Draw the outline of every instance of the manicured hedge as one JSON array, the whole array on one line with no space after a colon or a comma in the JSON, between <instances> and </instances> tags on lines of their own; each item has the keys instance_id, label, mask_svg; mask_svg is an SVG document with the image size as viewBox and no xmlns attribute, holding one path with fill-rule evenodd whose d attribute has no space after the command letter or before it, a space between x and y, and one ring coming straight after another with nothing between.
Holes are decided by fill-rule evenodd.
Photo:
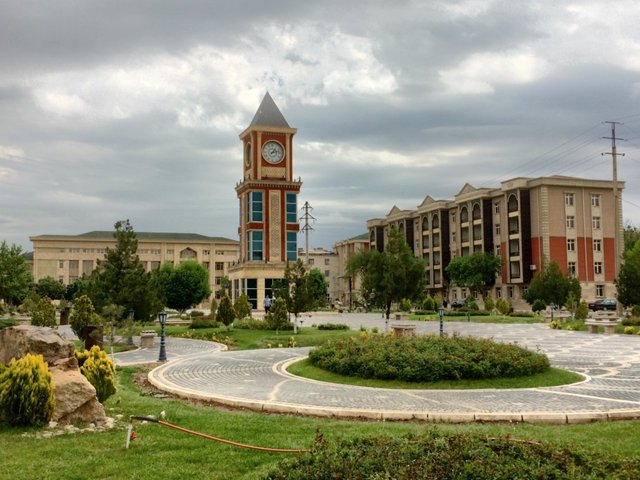
<instances>
[{"instance_id":1,"label":"manicured hedge","mask_svg":"<svg viewBox=\"0 0 640 480\"><path fill-rule=\"evenodd\" d=\"M513 344L500 344L487 339L480 339L471 337L449 336L438 337L433 335L397 338L381 335L366 334L358 338L337 339L311 351L309 357L313 365L341 375L390 380L395 379L411 382L425 382L443 380L470 379L478 379L525 376L543 372L549 368L549 360L545 355L532 352Z\"/></svg>"},{"instance_id":2,"label":"manicured hedge","mask_svg":"<svg viewBox=\"0 0 640 480\"><path fill-rule=\"evenodd\" d=\"M420 436L361 438L329 442L319 435L308 453L285 460L263 478L269 480L350 479L384 479L407 480L424 479L457 480L465 479L484 480L539 479L580 480L601 478L632 479L638 478L640 461L575 449L560 448L549 444L517 440L509 437L491 438L468 435L443 436L434 430Z\"/></svg>"},{"instance_id":3,"label":"manicured hedge","mask_svg":"<svg viewBox=\"0 0 640 480\"><path fill-rule=\"evenodd\" d=\"M319 324L317 328L319 329L317 330L349 330L349 326L345 324L340 324L328 323L326 324Z\"/></svg>"}]
</instances>

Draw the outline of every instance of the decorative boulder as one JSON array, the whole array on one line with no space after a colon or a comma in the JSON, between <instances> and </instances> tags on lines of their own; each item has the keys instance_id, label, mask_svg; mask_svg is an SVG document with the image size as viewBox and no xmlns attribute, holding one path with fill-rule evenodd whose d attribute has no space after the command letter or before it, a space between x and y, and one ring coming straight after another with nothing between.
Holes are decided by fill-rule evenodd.
<instances>
[{"instance_id":1,"label":"decorative boulder","mask_svg":"<svg viewBox=\"0 0 640 480\"><path fill-rule=\"evenodd\" d=\"M0 363L5 364L9 363L12 358L21 358L28 353L37 354L42 354L49 367L52 377L56 405L52 420L61 424L73 423L77 421L101 424L106 423L107 419L104 408L97 399L95 389L79 369L77 360L74 355L75 349L73 343L61 337L56 330L46 327L38 327L25 325L0 329Z\"/></svg>"},{"instance_id":2,"label":"decorative boulder","mask_svg":"<svg viewBox=\"0 0 640 480\"><path fill-rule=\"evenodd\" d=\"M61 424L71 424L78 420L90 423L103 423L106 419L104 407L97 399L95 389L78 368L78 361L73 357L56 361L50 368L55 391L56 406L53 415L52 420Z\"/></svg>"},{"instance_id":3,"label":"decorative boulder","mask_svg":"<svg viewBox=\"0 0 640 480\"><path fill-rule=\"evenodd\" d=\"M62 338L54 329L47 327L39 327L27 325L21 325L2 329L0 329L0 363L8 364L12 358L20 359L28 353L37 354L42 354L46 363L51 365L58 359L73 357L75 349L73 343Z\"/></svg>"}]
</instances>

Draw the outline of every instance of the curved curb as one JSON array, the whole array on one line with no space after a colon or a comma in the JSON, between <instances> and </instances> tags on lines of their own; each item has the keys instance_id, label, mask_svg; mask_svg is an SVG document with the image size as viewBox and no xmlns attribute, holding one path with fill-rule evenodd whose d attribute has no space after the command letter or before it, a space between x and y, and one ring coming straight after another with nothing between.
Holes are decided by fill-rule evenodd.
<instances>
[{"instance_id":1,"label":"curved curb","mask_svg":"<svg viewBox=\"0 0 640 480\"><path fill-rule=\"evenodd\" d=\"M603 411L560 411L556 412L544 411L514 412L447 412L400 410L380 410L353 408L335 408L323 406L313 406L273 401L263 401L206 393L182 387L176 387L165 381L164 371L169 367L204 353L200 353L168 362L150 371L148 375L149 382L157 388L183 398L211 402L230 407L264 413L281 414L290 414L326 418L383 421L413 421L431 423L512 423L535 424L554 424L558 425L588 423L599 421L640 420L640 409L627 409ZM315 383L327 383L316 380L301 378L283 371L288 364L298 361L303 357L282 360L274 364L272 370L279 375ZM373 387L357 387L357 388L381 390Z\"/></svg>"}]
</instances>

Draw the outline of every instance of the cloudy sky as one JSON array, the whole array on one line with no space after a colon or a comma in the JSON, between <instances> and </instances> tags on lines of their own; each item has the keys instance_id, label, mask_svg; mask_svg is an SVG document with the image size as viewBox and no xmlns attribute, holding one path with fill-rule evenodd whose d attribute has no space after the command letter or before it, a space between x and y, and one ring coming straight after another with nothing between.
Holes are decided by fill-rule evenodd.
<instances>
[{"instance_id":1,"label":"cloudy sky","mask_svg":"<svg viewBox=\"0 0 640 480\"><path fill-rule=\"evenodd\" d=\"M238 205L234 187L242 175L242 150L238 135L248 125L266 91L270 92L291 126L298 128L295 144L295 174L304 180L299 203L310 202L316 220L310 246L330 247L334 242L365 232L367 219L386 215L392 207L415 208L426 195L451 199L466 181L477 187L497 187L500 181L517 176L567 175L588 178L611 179L610 139L610 127L603 121L617 121L618 151L627 155L619 159L619 178L627 183L623 196L624 219L640 226L640 4L637 0L521 1L474 0L458 1L317 1L282 0L186 1L0 0L0 238L30 250L29 235L71 234L110 229L117 220L129 218L137 231L188 232L237 238Z\"/></svg>"}]
</instances>

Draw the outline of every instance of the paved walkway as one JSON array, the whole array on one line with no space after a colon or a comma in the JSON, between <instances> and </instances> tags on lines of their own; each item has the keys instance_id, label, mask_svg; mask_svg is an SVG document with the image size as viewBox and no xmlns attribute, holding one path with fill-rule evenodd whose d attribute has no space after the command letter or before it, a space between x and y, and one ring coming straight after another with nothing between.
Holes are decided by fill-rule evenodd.
<instances>
[{"instance_id":1,"label":"paved walkway","mask_svg":"<svg viewBox=\"0 0 640 480\"><path fill-rule=\"evenodd\" d=\"M498 341L515 343L548 354L552 365L582 373L587 378L584 382L567 386L527 389L437 390L393 390L330 384L292 376L285 371L286 364L305 357L309 349L276 349L245 351L223 351L221 346L207 342L202 345L166 345L170 361L149 373L149 380L160 389L185 397L204 399L228 405L262 411L311 415L389 420L412 419L439 422L503 421L541 423L576 423L596 420L640 418L640 336L595 334L553 330L542 324L527 325L515 324L504 325L458 322L445 322L445 332L493 338ZM315 316L305 320L304 325L319 323L346 323L356 330L361 327L384 329L384 321L379 315L363 314L346 314L338 316ZM438 322L403 322L417 325L417 333L438 333ZM154 347L143 354L153 356L157 359L157 351ZM124 360L124 354L115 354L118 361ZM171 352L173 346L181 351Z\"/></svg>"}]
</instances>

